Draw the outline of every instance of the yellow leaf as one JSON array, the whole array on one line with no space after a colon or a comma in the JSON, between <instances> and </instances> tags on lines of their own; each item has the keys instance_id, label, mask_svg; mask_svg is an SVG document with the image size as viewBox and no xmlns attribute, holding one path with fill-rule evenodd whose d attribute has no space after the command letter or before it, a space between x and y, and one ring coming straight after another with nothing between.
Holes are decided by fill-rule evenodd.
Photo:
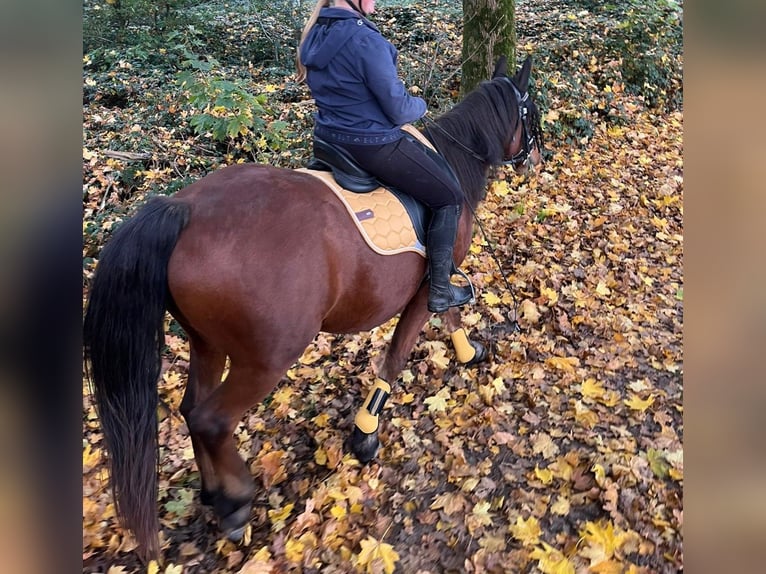
<instances>
[{"instance_id":1,"label":"yellow leaf","mask_svg":"<svg viewBox=\"0 0 766 574\"><path fill-rule=\"evenodd\" d=\"M551 506L551 512L557 515L561 516L565 516L569 514L570 508L570 503L568 499L560 495L558 495L556 500Z\"/></svg>"},{"instance_id":2,"label":"yellow leaf","mask_svg":"<svg viewBox=\"0 0 766 574\"><path fill-rule=\"evenodd\" d=\"M540 291L540 295L546 297L550 305L554 305L558 300L558 293L553 289L541 285Z\"/></svg>"},{"instance_id":3,"label":"yellow leaf","mask_svg":"<svg viewBox=\"0 0 766 574\"><path fill-rule=\"evenodd\" d=\"M583 396L591 398L600 398L604 396L605 390L603 387L602 383L591 378L582 383L581 392Z\"/></svg>"},{"instance_id":4,"label":"yellow leaf","mask_svg":"<svg viewBox=\"0 0 766 574\"><path fill-rule=\"evenodd\" d=\"M543 484L547 485L551 483L553 479L553 472L548 469L541 469L536 465L534 472L537 478L541 480Z\"/></svg>"},{"instance_id":5,"label":"yellow leaf","mask_svg":"<svg viewBox=\"0 0 766 574\"><path fill-rule=\"evenodd\" d=\"M602 279L597 285L596 289L596 293L603 296L607 296L611 294L611 290L607 287L605 282Z\"/></svg>"},{"instance_id":6,"label":"yellow leaf","mask_svg":"<svg viewBox=\"0 0 766 574\"><path fill-rule=\"evenodd\" d=\"M483 299L488 306L493 307L499 305L502 301L502 299L492 292L489 291L482 294Z\"/></svg>"},{"instance_id":7,"label":"yellow leaf","mask_svg":"<svg viewBox=\"0 0 766 574\"><path fill-rule=\"evenodd\" d=\"M447 401L449 398L449 390L447 387L443 387L436 395L427 398L423 401L428 407L429 412L441 412L446 411L447 405Z\"/></svg>"},{"instance_id":8,"label":"yellow leaf","mask_svg":"<svg viewBox=\"0 0 766 574\"><path fill-rule=\"evenodd\" d=\"M274 529L277 531L281 530L285 526L284 522L290 514L294 507L294 503L290 503L280 509L269 510L268 513L269 518L271 521Z\"/></svg>"},{"instance_id":9,"label":"yellow leaf","mask_svg":"<svg viewBox=\"0 0 766 574\"><path fill-rule=\"evenodd\" d=\"M113 565L108 568L107 574L126 574L126 572L124 566L114 565Z\"/></svg>"},{"instance_id":10,"label":"yellow leaf","mask_svg":"<svg viewBox=\"0 0 766 574\"><path fill-rule=\"evenodd\" d=\"M371 536L360 542L362 549L356 560L356 565L362 567L367 573L372 574L377 571L374 565L377 561L382 562L385 574L393 574L395 567L395 563L399 560L399 556L391 545L377 540Z\"/></svg>"},{"instance_id":11,"label":"yellow leaf","mask_svg":"<svg viewBox=\"0 0 766 574\"><path fill-rule=\"evenodd\" d=\"M85 471L89 470L99 464L101 459L101 451L99 448L91 449L91 445L89 442L85 447L83 451L83 470Z\"/></svg>"},{"instance_id":12,"label":"yellow leaf","mask_svg":"<svg viewBox=\"0 0 766 574\"><path fill-rule=\"evenodd\" d=\"M529 519L525 520L520 516L518 516L515 523L509 526L509 530L515 539L516 539L526 546L536 545L539 541L539 538L542 532L538 520L532 516Z\"/></svg>"},{"instance_id":13,"label":"yellow leaf","mask_svg":"<svg viewBox=\"0 0 766 574\"><path fill-rule=\"evenodd\" d=\"M345 507L337 504L330 509L330 512L335 519L341 519L346 516L347 512Z\"/></svg>"},{"instance_id":14,"label":"yellow leaf","mask_svg":"<svg viewBox=\"0 0 766 574\"><path fill-rule=\"evenodd\" d=\"M630 399L623 400L625 404L632 409L637 410L643 412L654 403L654 395L652 394L645 400L640 399L637 395L633 395Z\"/></svg>"},{"instance_id":15,"label":"yellow leaf","mask_svg":"<svg viewBox=\"0 0 766 574\"><path fill-rule=\"evenodd\" d=\"M490 525L492 522L492 518L489 512L488 512L491 505L490 501L483 501L478 503L473 507L472 513L478 520L481 525Z\"/></svg>"},{"instance_id":16,"label":"yellow leaf","mask_svg":"<svg viewBox=\"0 0 766 574\"><path fill-rule=\"evenodd\" d=\"M568 373L575 373L575 367L579 366L580 362L577 357L551 357L546 359L545 363L557 369L562 370Z\"/></svg>"},{"instance_id":17,"label":"yellow leaf","mask_svg":"<svg viewBox=\"0 0 766 574\"><path fill-rule=\"evenodd\" d=\"M495 195L502 197L506 196L509 192L508 183L504 180L496 180L491 186L491 192Z\"/></svg>"},{"instance_id":18,"label":"yellow leaf","mask_svg":"<svg viewBox=\"0 0 766 574\"><path fill-rule=\"evenodd\" d=\"M285 544L285 555L288 561L294 563L300 563L303 558L305 547L304 543L299 540L289 539Z\"/></svg>"},{"instance_id":19,"label":"yellow leaf","mask_svg":"<svg viewBox=\"0 0 766 574\"><path fill-rule=\"evenodd\" d=\"M320 428L324 428L328 426L329 416L327 413L321 413L313 418L312 421Z\"/></svg>"},{"instance_id":20,"label":"yellow leaf","mask_svg":"<svg viewBox=\"0 0 766 574\"><path fill-rule=\"evenodd\" d=\"M591 467L591 471L594 473L595 479L598 485L603 487L605 480L605 470L602 465L596 463Z\"/></svg>"},{"instance_id":21,"label":"yellow leaf","mask_svg":"<svg viewBox=\"0 0 766 574\"><path fill-rule=\"evenodd\" d=\"M400 399L401 404L407 404L412 403L415 399L415 397L413 393L406 393L402 395L401 400Z\"/></svg>"},{"instance_id":22,"label":"yellow leaf","mask_svg":"<svg viewBox=\"0 0 766 574\"><path fill-rule=\"evenodd\" d=\"M159 566L156 560L151 560L148 565L147 568L147 574L158 574L159 570Z\"/></svg>"},{"instance_id":23,"label":"yellow leaf","mask_svg":"<svg viewBox=\"0 0 766 574\"><path fill-rule=\"evenodd\" d=\"M543 574L575 574L575 569L573 564L558 550L552 547L543 541L541 546L536 547L530 555L531 558L538 560L538 567Z\"/></svg>"},{"instance_id":24,"label":"yellow leaf","mask_svg":"<svg viewBox=\"0 0 766 574\"><path fill-rule=\"evenodd\" d=\"M273 395L273 400L272 402L278 405L282 405L289 406L290 401L295 391L290 386L284 386L275 391Z\"/></svg>"}]
</instances>

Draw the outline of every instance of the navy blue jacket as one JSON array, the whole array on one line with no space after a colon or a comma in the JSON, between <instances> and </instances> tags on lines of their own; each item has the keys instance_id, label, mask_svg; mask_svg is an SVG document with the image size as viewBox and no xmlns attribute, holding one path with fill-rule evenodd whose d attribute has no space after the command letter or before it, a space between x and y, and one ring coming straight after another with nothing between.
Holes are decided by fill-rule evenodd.
<instances>
[{"instance_id":1,"label":"navy blue jacket","mask_svg":"<svg viewBox=\"0 0 766 574\"><path fill-rule=\"evenodd\" d=\"M318 22L312 27L301 48L300 58L307 71L306 80L319 111L315 114L315 134L323 139L340 143L363 144L384 144L401 138L400 126L420 118L426 113L426 104L423 99L409 95L397 73L396 61L398 53L394 46L384 38L373 23L353 11L327 6L320 11Z\"/></svg>"}]
</instances>

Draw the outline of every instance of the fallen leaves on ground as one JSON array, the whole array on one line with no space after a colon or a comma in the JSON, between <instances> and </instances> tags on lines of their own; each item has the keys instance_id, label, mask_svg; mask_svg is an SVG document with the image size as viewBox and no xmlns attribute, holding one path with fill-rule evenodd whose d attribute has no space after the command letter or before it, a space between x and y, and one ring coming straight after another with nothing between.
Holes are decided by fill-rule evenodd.
<instances>
[{"instance_id":1,"label":"fallen leaves on ground","mask_svg":"<svg viewBox=\"0 0 766 574\"><path fill-rule=\"evenodd\" d=\"M375 462L362 466L342 446L373 376L371 364L387 347L396 319L369 332L346 336L319 335L265 403L247 413L234 438L258 486L249 528L240 544L221 538L210 511L198 502L199 477L187 428L178 411L188 370L188 349L181 333L169 328L160 396L160 513L164 563L141 567L132 551L136 542L116 524L98 421L89 395L83 388L83 572L142 573L421 572L675 572L683 569L683 391L683 207L682 112L659 113L619 90L611 94L626 115L621 127L597 120L593 134L584 146L549 140L547 162L525 178L502 170L477 213L489 237L476 230L465 268L481 296L463 313L471 337L491 347L492 360L466 369L456 363L441 321L435 317L426 327L381 416L381 450ZM87 279L95 246L115 222L99 207L119 203L115 175L125 165L100 153L116 141L128 141L141 123L138 110L94 107L85 112L85 250ZM196 164L192 144L158 132L164 147L179 158L173 168L187 176ZM507 321L516 298L522 333L513 333ZM151 178L169 183L176 175L156 165ZM528 24L536 7L524 2L516 17ZM507 290L490 248L500 260L514 293ZM537 75L555 74L538 61ZM149 188L141 188L131 201L138 201Z\"/></svg>"}]
</instances>

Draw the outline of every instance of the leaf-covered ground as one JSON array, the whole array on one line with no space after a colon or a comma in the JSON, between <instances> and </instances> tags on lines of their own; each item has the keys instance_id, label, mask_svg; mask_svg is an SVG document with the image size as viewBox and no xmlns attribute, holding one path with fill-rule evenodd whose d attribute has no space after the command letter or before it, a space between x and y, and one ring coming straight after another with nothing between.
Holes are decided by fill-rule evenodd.
<instances>
[{"instance_id":1,"label":"leaf-covered ground","mask_svg":"<svg viewBox=\"0 0 766 574\"><path fill-rule=\"evenodd\" d=\"M347 572L675 572L683 569L683 383L683 208L682 113L654 111L614 80L607 91L589 76L609 63L597 62L577 76L562 75L544 49L556 42L582 46L566 3L520 3L517 10L520 45L537 56L535 80L547 87L545 117L548 161L531 176L516 177L501 170L478 214L490 245L478 228L465 268L480 293L478 304L463 311L469 333L492 349L491 361L468 370L457 364L438 318L430 320L384 411L381 433L383 446L375 462L362 466L343 451L342 444L373 375L373 364L387 345L396 320L369 332L346 337L320 334L266 402L249 412L234 436L259 488L249 529L239 545L220 538L209 511L198 503L198 475L186 426L178 411L188 367L188 350L181 333L171 325L160 392L160 512L165 563L149 565L148 571L174 573ZM85 292L100 247L113 224L159 187L172 189L238 157L236 148L222 151L190 130L160 72L135 68L127 58L109 77L89 72L86 57L84 121L84 248ZM146 572L130 551L135 543L115 522L98 422L84 383L83 390L83 572ZM380 10L413 80L426 81L433 62L445 71L459 68L460 19L433 20L426 11L413 11L399 33L393 19L402 12ZM255 67L249 71L254 91L270 94L274 120L287 121L291 131L284 149L262 148L256 158L291 167L304 160L311 108L304 90ZM555 129L564 115L576 116L589 108L592 133L569 141ZM508 328L516 296L521 334ZM455 85L446 80L434 98L454 96ZM513 288L507 289L490 250L494 249ZM580 12L576 23L581 31L598 27ZM410 46L418 30L425 39L418 47ZM554 32L565 22L569 35ZM588 52L577 57L591 63Z\"/></svg>"}]
</instances>

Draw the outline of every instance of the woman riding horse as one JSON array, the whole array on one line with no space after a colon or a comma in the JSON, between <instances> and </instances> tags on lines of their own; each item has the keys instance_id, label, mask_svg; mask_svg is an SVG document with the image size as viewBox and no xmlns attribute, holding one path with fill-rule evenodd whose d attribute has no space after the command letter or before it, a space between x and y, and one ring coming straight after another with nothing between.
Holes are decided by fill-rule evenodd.
<instances>
[{"instance_id":1,"label":"woman riding horse","mask_svg":"<svg viewBox=\"0 0 766 574\"><path fill-rule=\"evenodd\" d=\"M430 278L428 310L440 313L451 307L468 303L474 295L470 286L459 287L449 282L453 267L453 250L461 206L465 200L458 180L429 149L415 139L405 137L400 126L418 120L427 113L424 99L408 94L397 73L397 50L365 16L375 11L375 0L319 0L303 31L299 50L298 79L307 83L318 108L315 118L315 136L345 150L358 164L385 184L414 197L431 209L432 215L426 241Z\"/></svg>"}]
</instances>

